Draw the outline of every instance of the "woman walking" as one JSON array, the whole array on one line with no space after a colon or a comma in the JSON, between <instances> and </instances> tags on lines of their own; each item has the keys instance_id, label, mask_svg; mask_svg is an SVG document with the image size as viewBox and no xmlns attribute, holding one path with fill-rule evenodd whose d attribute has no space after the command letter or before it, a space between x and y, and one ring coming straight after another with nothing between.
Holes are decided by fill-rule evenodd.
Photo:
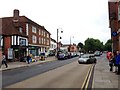
<instances>
[{"instance_id":1,"label":"woman walking","mask_svg":"<svg viewBox=\"0 0 120 90\"><path fill-rule=\"evenodd\" d=\"M4 53L2 53L2 64L5 64L6 68L8 67L6 60L6 57Z\"/></svg>"}]
</instances>

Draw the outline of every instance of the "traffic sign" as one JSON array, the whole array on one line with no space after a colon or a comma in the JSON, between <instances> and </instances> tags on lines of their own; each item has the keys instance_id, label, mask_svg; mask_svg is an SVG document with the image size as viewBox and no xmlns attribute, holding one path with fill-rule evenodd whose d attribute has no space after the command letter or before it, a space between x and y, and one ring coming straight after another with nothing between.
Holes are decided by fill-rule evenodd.
<instances>
[{"instance_id":1,"label":"traffic sign","mask_svg":"<svg viewBox=\"0 0 120 90\"><path fill-rule=\"evenodd\" d=\"M117 36L117 32L114 31L110 34L113 36Z\"/></svg>"}]
</instances>

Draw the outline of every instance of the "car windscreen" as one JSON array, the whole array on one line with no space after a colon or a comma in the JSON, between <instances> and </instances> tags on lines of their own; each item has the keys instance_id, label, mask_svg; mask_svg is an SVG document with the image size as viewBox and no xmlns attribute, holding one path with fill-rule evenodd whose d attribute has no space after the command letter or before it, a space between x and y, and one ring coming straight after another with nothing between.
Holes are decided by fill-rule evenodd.
<instances>
[{"instance_id":1,"label":"car windscreen","mask_svg":"<svg viewBox=\"0 0 120 90\"><path fill-rule=\"evenodd\" d=\"M81 58L89 58L89 56L88 55L85 55L81 56Z\"/></svg>"}]
</instances>

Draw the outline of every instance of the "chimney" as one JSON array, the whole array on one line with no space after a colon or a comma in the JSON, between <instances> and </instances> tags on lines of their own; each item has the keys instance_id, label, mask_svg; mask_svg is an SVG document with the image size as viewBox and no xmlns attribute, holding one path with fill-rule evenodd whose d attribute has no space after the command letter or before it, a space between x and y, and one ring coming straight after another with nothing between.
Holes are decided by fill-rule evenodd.
<instances>
[{"instance_id":1,"label":"chimney","mask_svg":"<svg viewBox=\"0 0 120 90\"><path fill-rule=\"evenodd\" d=\"M13 12L13 22L16 27L20 26L19 25L19 10L17 9L16 8Z\"/></svg>"}]
</instances>

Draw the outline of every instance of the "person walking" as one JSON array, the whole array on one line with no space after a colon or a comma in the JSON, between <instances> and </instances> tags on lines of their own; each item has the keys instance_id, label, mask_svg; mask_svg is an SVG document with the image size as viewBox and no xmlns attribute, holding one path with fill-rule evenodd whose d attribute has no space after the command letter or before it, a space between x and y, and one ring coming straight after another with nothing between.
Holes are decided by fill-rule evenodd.
<instances>
[{"instance_id":1,"label":"person walking","mask_svg":"<svg viewBox=\"0 0 120 90\"><path fill-rule=\"evenodd\" d=\"M113 53L110 53L109 60L110 71L113 71Z\"/></svg>"},{"instance_id":2,"label":"person walking","mask_svg":"<svg viewBox=\"0 0 120 90\"><path fill-rule=\"evenodd\" d=\"M118 65L118 69L117 74L120 75L120 55L119 51L117 51L116 62L117 67Z\"/></svg>"},{"instance_id":3,"label":"person walking","mask_svg":"<svg viewBox=\"0 0 120 90\"><path fill-rule=\"evenodd\" d=\"M5 64L6 68L8 67L6 60L6 57L4 53L2 53L2 64Z\"/></svg>"},{"instance_id":4,"label":"person walking","mask_svg":"<svg viewBox=\"0 0 120 90\"><path fill-rule=\"evenodd\" d=\"M29 54L27 57L27 63L30 64L30 58L31 58Z\"/></svg>"},{"instance_id":5,"label":"person walking","mask_svg":"<svg viewBox=\"0 0 120 90\"><path fill-rule=\"evenodd\" d=\"M115 51L113 51L113 63L114 69L114 73L117 73L117 67L116 60L117 52Z\"/></svg>"}]
</instances>

